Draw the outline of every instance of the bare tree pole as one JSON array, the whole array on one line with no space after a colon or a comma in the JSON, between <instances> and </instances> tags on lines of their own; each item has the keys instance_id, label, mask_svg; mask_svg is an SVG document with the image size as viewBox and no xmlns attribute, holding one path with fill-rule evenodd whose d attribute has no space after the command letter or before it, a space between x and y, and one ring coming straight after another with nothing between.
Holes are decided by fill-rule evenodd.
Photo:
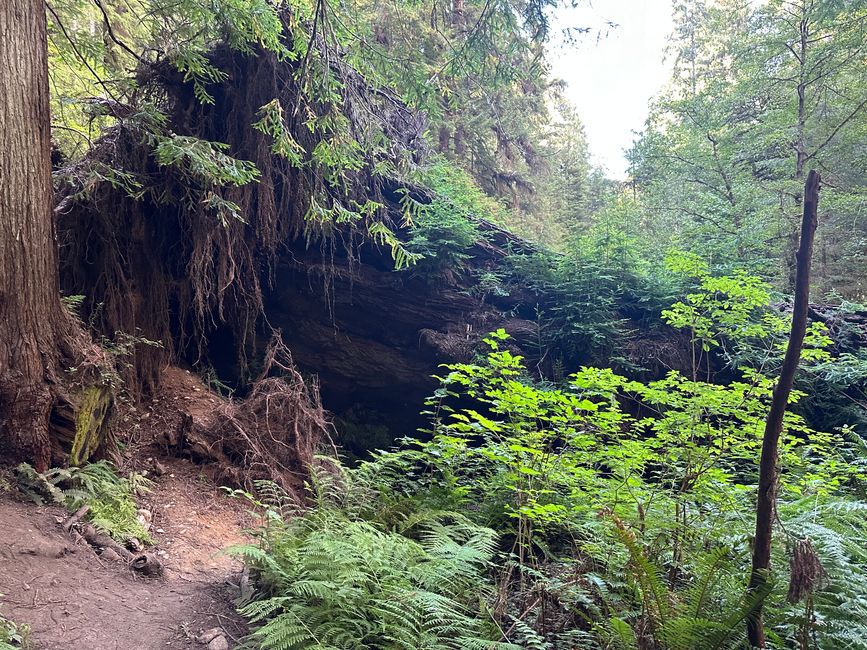
<instances>
[{"instance_id":1,"label":"bare tree pole","mask_svg":"<svg viewBox=\"0 0 867 650\"><path fill-rule=\"evenodd\" d=\"M811 262L814 236L817 225L817 210L821 177L813 169L808 175L805 186L800 242L796 257L796 280L791 331L779 379L774 389L763 438L759 475L755 534L749 592L754 593L766 583L770 566L772 531L777 489L778 459L778 445L782 430L784 416L798 366L808 323L808 316ZM759 603L754 616L749 618L747 624L748 637L752 647L765 648L761 603Z\"/></svg>"}]
</instances>

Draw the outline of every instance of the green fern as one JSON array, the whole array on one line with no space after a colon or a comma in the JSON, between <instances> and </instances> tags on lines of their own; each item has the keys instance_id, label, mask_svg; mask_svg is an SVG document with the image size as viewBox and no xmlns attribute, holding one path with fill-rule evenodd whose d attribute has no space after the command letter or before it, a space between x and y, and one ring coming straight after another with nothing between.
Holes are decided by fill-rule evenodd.
<instances>
[{"instance_id":1,"label":"green fern","mask_svg":"<svg viewBox=\"0 0 867 650\"><path fill-rule=\"evenodd\" d=\"M506 642L482 605L493 589L486 575L497 544L493 531L473 524L460 514L431 513L408 520L401 533L382 529L373 523L348 517L346 512L328 502L341 499L333 481L317 479L319 507L301 516L273 522L259 531L260 543L231 549L257 574L259 591L254 601L239 610L257 627L247 640L246 647L274 650L304 650L314 648L405 650L463 650L467 649L506 650L520 647Z\"/></svg>"},{"instance_id":2,"label":"green fern","mask_svg":"<svg viewBox=\"0 0 867 650\"><path fill-rule=\"evenodd\" d=\"M651 624L648 631L657 648L669 650L730 650L743 647L747 620L773 591L773 580L769 580L761 590L747 595L742 568L736 564L728 547L716 548L697 560L692 584L681 594L665 583L663 566L651 559L629 530L620 524L615 527L615 535L628 551L629 570L635 582L643 604L643 615ZM608 637L625 650L639 647L636 633L625 619L614 616L608 622Z\"/></svg>"},{"instance_id":3,"label":"green fern","mask_svg":"<svg viewBox=\"0 0 867 650\"><path fill-rule=\"evenodd\" d=\"M790 647L796 644L798 636L805 633L815 640L815 647L824 650L867 650L867 538L867 502L845 496L823 497L812 495L795 501L781 503L779 509L788 533L800 539L810 539L828 576L827 581L818 586L810 597L812 613L807 616L804 604L780 602L779 611L774 612L769 622L772 631L779 639L777 647ZM785 566L787 559L779 551L773 562L778 566Z\"/></svg>"},{"instance_id":4,"label":"green fern","mask_svg":"<svg viewBox=\"0 0 867 650\"><path fill-rule=\"evenodd\" d=\"M89 507L87 518L99 531L121 542L134 538L147 543L151 541L150 536L138 519L135 495L150 491L151 481L140 475L134 473L127 477L120 476L113 464L108 461L100 461L80 467L60 468L50 470L44 474L49 482L61 489L65 505L70 511L74 511L85 505Z\"/></svg>"},{"instance_id":5,"label":"green fern","mask_svg":"<svg viewBox=\"0 0 867 650\"><path fill-rule=\"evenodd\" d=\"M18 624L6 618L0 613L0 650L19 650L31 648L29 640L30 636L30 629L28 625Z\"/></svg>"}]
</instances>

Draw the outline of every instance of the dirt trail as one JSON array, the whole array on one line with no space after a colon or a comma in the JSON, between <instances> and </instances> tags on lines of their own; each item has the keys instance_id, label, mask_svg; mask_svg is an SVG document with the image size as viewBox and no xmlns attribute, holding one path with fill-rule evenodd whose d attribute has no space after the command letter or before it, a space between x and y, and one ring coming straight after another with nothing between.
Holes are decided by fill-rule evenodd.
<instances>
[{"instance_id":1,"label":"dirt trail","mask_svg":"<svg viewBox=\"0 0 867 650\"><path fill-rule=\"evenodd\" d=\"M31 625L33 646L38 650L150 650L187 647L206 648L194 640L201 630L222 626L232 647L245 630L234 610L232 601L238 592L239 563L219 551L230 545L245 542L242 530L250 524L243 503L225 496L191 464L181 460L163 461L165 472L155 479L154 490L140 504L153 512L152 532L157 553L165 569L163 578L149 579L137 576L120 563L105 562L85 543L75 546L60 524L68 514L60 508L38 507L6 493L0 498L0 610L7 618Z\"/></svg>"}]
</instances>

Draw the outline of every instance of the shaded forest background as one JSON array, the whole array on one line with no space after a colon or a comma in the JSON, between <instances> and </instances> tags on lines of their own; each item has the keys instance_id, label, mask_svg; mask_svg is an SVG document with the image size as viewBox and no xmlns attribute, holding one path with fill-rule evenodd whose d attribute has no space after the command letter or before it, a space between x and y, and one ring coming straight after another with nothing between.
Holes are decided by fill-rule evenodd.
<instances>
[{"instance_id":1,"label":"shaded forest background","mask_svg":"<svg viewBox=\"0 0 867 650\"><path fill-rule=\"evenodd\" d=\"M864 15L856 3L770 3L754 9L743 2L679 3L668 54L674 61L674 77L654 103L646 127L629 153L630 176L618 183L592 167L580 119L547 71L547 7L534 4L287 6L279 17L269 5L169 6L104 2L52 4L49 13L50 68L64 291L102 338L122 337L136 357L129 390L151 392L167 358L185 359L226 387L241 388L254 376L273 327L281 330L303 371L320 375L327 406L338 412L351 439L356 424L385 436L416 410L438 362L465 358L481 335L507 322L544 377L556 378L589 361L648 369L651 376L683 365L657 315L689 286L668 271L663 261L673 250L696 255L717 275L742 270L763 278L783 294L791 289L803 182L807 167L823 171L825 184L814 274L813 300L857 312L864 297L865 191ZM394 323L383 329L380 319L390 309Z\"/></svg>"},{"instance_id":2,"label":"shaded forest background","mask_svg":"<svg viewBox=\"0 0 867 650\"><path fill-rule=\"evenodd\" d=\"M118 452L114 412L158 397L168 367L190 368L227 401L211 414L184 413L163 446L209 464L271 517L258 545L238 551L257 574L258 590L244 608L260 648L293 647L430 648L743 648L746 624L765 606L769 647L864 647L865 444L867 428L867 7L849 0L674 2L676 28L668 46L675 70L629 154L628 179L615 181L593 166L579 116L549 72L549 2L501 0L405 3L242 0L56 0L46 4L53 180L63 318L73 315L97 346L75 331L68 366L46 383L69 388L50 407L52 442L35 463L74 464ZM747 588L746 580L761 433L789 336L805 182L811 169L822 173L808 328L780 456L775 575ZM346 462L317 457L332 434ZM576 37L593 40L596 28L587 25Z\"/></svg>"}]
</instances>

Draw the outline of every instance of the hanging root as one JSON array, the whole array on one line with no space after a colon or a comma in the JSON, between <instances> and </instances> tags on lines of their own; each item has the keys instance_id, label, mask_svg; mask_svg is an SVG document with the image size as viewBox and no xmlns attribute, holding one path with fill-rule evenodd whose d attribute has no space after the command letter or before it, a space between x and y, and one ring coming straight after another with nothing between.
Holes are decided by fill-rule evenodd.
<instances>
[{"instance_id":1,"label":"hanging root","mask_svg":"<svg viewBox=\"0 0 867 650\"><path fill-rule=\"evenodd\" d=\"M220 87L221 100L210 105L197 99L194 85L167 62L139 70L142 97L153 98L155 107L168 117L166 125L149 118L151 111L134 106L110 106L107 113L116 120L84 158L69 163L57 172L60 182L57 211L62 287L67 296L82 295L81 314L97 334L110 341L120 333L162 345L134 345L120 370L126 392L136 399L154 395L164 366L182 360L188 363L208 362L208 339L220 328L231 333L242 381L246 381L250 355L256 348L255 334L264 312L264 296L273 282L280 259L290 245L320 245L326 262L340 247L352 260L367 230L350 219L338 227L331 213L349 204L390 205L384 194L404 185L405 171L414 165L424 147L424 120L384 89L371 89L363 76L339 58L328 63L344 92L335 106L310 94L298 62L280 60L271 52L259 50L254 55L217 44L207 59L227 75ZM273 151L273 138L253 127L269 104L285 107L281 123L312 163L314 150L327 138L349 137L371 150L362 169L341 171L339 188L331 184L317 164L298 164ZM182 164L160 164L153 143L178 137L227 144L229 156L254 164L259 174L256 181L236 186L215 176L190 171ZM326 116L336 111L346 118L346 131L313 132L308 116ZM383 135L388 136L390 160L401 172L388 179L381 175L378 149ZM380 208L377 219L394 227L399 205ZM291 36L294 17L286 12L286 34ZM235 205L228 215L212 205Z\"/></svg>"},{"instance_id":2,"label":"hanging root","mask_svg":"<svg viewBox=\"0 0 867 650\"><path fill-rule=\"evenodd\" d=\"M182 420L174 442L197 461L209 463L215 471L215 478L221 482L252 489L257 480L273 481L290 494L300 496L316 453L330 438L331 425L320 401L318 387L315 381L306 382L293 365L288 351L277 332L266 352L264 370L252 385L252 390L245 399L228 401L204 419L187 413Z\"/></svg>"},{"instance_id":3,"label":"hanging root","mask_svg":"<svg viewBox=\"0 0 867 650\"><path fill-rule=\"evenodd\" d=\"M792 548L790 559L790 580L787 598L790 603L796 603L808 596L817 588L821 587L827 578L827 574L818 556L809 539L795 541Z\"/></svg>"}]
</instances>

